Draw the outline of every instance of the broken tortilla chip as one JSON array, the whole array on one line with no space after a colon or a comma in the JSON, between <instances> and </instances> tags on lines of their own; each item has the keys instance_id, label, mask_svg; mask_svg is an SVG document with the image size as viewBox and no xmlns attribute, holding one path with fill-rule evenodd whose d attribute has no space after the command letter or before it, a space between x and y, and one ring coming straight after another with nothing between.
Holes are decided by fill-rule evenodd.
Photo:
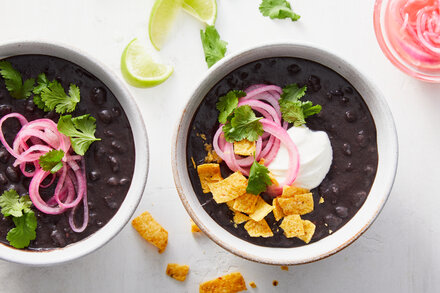
<instances>
[{"instance_id":1,"label":"broken tortilla chip","mask_svg":"<svg viewBox=\"0 0 440 293\"><path fill-rule=\"evenodd\" d=\"M314 208L313 196L311 192L306 194L298 194L291 197L286 198L280 197L278 198L278 202L282 209L285 215L291 215L295 214L303 215L312 212Z\"/></svg>"},{"instance_id":2,"label":"broken tortilla chip","mask_svg":"<svg viewBox=\"0 0 440 293\"><path fill-rule=\"evenodd\" d=\"M144 239L151 243L159 249L159 253L162 253L165 249L167 245L168 239L168 232L152 217L150 213L146 211L139 216L133 219L132 225Z\"/></svg>"},{"instance_id":3,"label":"broken tortilla chip","mask_svg":"<svg viewBox=\"0 0 440 293\"><path fill-rule=\"evenodd\" d=\"M233 209L237 211L249 214L251 214L255 211L257 206L256 206L259 196L248 193L245 193L234 200Z\"/></svg>"},{"instance_id":4,"label":"broken tortilla chip","mask_svg":"<svg viewBox=\"0 0 440 293\"><path fill-rule=\"evenodd\" d=\"M189 266L187 265L181 265L173 263L169 263L167 266L166 270L166 274L171 277L179 281L183 282L186 278L187 275L189 271Z\"/></svg>"},{"instance_id":5,"label":"broken tortilla chip","mask_svg":"<svg viewBox=\"0 0 440 293\"><path fill-rule=\"evenodd\" d=\"M238 225L239 224L243 223L249 220L250 218L246 215L240 212L236 211L235 213L234 211L234 215L233 219L234 223Z\"/></svg>"},{"instance_id":6,"label":"broken tortilla chip","mask_svg":"<svg viewBox=\"0 0 440 293\"><path fill-rule=\"evenodd\" d=\"M199 293L234 293L243 291L247 289L243 276L239 272L235 272L200 284L199 289Z\"/></svg>"},{"instance_id":7,"label":"broken tortilla chip","mask_svg":"<svg viewBox=\"0 0 440 293\"><path fill-rule=\"evenodd\" d=\"M208 183L209 188L213 195L213 199L218 203L224 203L232 200L242 195L246 192L247 183L247 179L240 173L242 172L237 171L225 179L218 182L212 183Z\"/></svg>"},{"instance_id":8,"label":"broken tortilla chip","mask_svg":"<svg viewBox=\"0 0 440 293\"><path fill-rule=\"evenodd\" d=\"M239 141L234 141L233 146L234 144L234 153L238 155L245 156L250 156L254 154L256 150L256 145L255 141L252 142L246 139Z\"/></svg>"},{"instance_id":9,"label":"broken tortilla chip","mask_svg":"<svg viewBox=\"0 0 440 293\"><path fill-rule=\"evenodd\" d=\"M255 211L251 214L249 215L251 219L252 219L257 222L262 220L273 210L273 206L266 203L261 197L262 196L258 196L258 199L256 205Z\"/></svg>"},{"instance_id":10,"label":"broken tortilla chip","mask_svg":"<svg viewBox=\"0 0 440 293\"><path fill-rule=\"evenodd\" d=\"M223 179L221 175L220 168L219 164L203 164L198 166L197 165L197 170L202 188L204 193L209 193L210 191L209 184L221 181Z\"/></svg>"},{"instance_id":11,"label":"broken tortilla chip","mask_svg":"<svg viewBox=\"0 0 440 293\"><path fill-rule=\"evenodd\" d=\"M303 220L302 223L303 223L304 235L300 236L297 236L298 238L302 240L306 243L309 243L311 240L314 234L316 226L311 221L307 220Z\"/></svg>"},{"instance_id":12,"label":"broken tortilla chip","mask_svg":"<svg viewBox=\"0 0 440 293\"><path fill-rule=\"evenodd\" d=\"M281 207L278 202L278 198L274 198L273 201L272 205L273 207L273 213L276 221L278 221L284 217L285 216Z\"/></svg>"},{"instance_id":13,"label":"broken tortilla chip","mask_svg":"<svg viewBox=\"0 0 440 293\"><path fill-rule=\"evenodd\" d=\"M243 226L251 237L265 237L263 238L272 237L273 233L266 221L264 219L258 222L251 219Z\"/></svg>"},{"instance_id":14,"label":"broken tortilla chip","mask_svg":"<svg viewBox=\"0 0 440 293\"><path fill-rule=\"evenodd\" d=\"M192 219L190 219L191 227L191 232L194 233L201 232L200 228L196 225Z\"/></svg>"},{"instance_id":15,"label":"broken tortilla chip","mask_svg":"<svg viewBox=\"0 0 440 293\"><path fill-rule=\"evenodd\" d=\"M283 187L283 191L281 197L292 197L296 195L301 194L310 193L310 189L309 191L308 189L294 186L287 186L287 185Z\"/></svg>"},{"instance_id":16,"label":"broken tortilla chip","mask_svg":"<svg viewBox=\"0 0 440 293\"><path fill-rule=\"evenodd\" d=\"M284 231L284 235L288 238L296 237L305 235L303 224L303 223L300 216L298 215L289 215L285 217L284 218L280 226Z\"/></svg>"}]
</instances>

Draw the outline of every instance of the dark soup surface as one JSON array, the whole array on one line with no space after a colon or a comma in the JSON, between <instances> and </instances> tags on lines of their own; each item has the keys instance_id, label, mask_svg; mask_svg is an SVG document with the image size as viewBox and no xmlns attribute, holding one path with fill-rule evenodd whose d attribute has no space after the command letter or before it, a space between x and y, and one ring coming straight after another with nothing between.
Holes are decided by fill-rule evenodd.
<instances>
[{"instance_id":1,"label":"dark soup surface","mask_svg":"<svg viewBox=\"0 0 440 293\"><path fill-rule=\"evenodd\" d=\"M187 163L189 176L200 203L206 211L218 224L237 237L258 245L273 247L295 247L307 244L297 238L286 238L279 226L281 221L276 222L272 212L265 218L274 235L273 237L250 237L243 224L237 225L232 221L233 213L226 204L218 204L213 200L211 192L204 195L197 172L192 160L198 165L203 164L206 156L205 143L212 143L213 137L219 126L216 105L218 98L233 90L244 90L253 84L272 84L282 87L294 83L307 87L306 99L323 106L319 114L307 118L307 125L310 129L324 131L328 134L333 152L333 160L329 171L322 183L316 188L312 190L315 209L301 218L314 223L317 227L310 243L315 242L335 232L347 223L357 212L364 203L373 183L376 173L378 160L376 130L375 124L367 106L357 90L342 76L327 67L312 61L298 58L283 57L264 59L249 63L229 73L208 92L194 115L188 135L187 146ZM231 172L223 161L220 166L223 178L227 177ZM262 192L261 196L268 204L272 204L272 197Z\"/></svg>"},{"instance_id":2,"label":"dark soup surface","mask_svg":"<svg viewBox=\"0 0 440 293\"><path fill-rule=\"evenodd\" d=\"M45 73L49 80L58 80L67 92L71 83L79 87L81 95L81 100L77 105L75 111L70 113L73 117L88 114L96 118L96 129L95 136L102 140L93 142L84 157L86 169L88 205L89 209L89 222L87 228L81 233L73 232L68 221L68 212L58 215L51 215L43 213L32 206L37 218L36 239L32 241L27 249L34 250L43 250L66 246L87 237L101 228L113 217L123 202L131 183L134 167L135 154L133 137L130 125L126 115L113 93L99 80L93 75L82 68L66 60L54 57L42 55L20 55L4 59L20 72L24 80L30 78L35 78L41 73ZM47 112L42 111L34 104L32 95L27 99L20 100L12 98L5 86L4 80L0 78L0 118L12 112L17 112L25 116L28 121L46 117L57 123L60 116L53 111ZM31 178L25 177L18 167L13 167L14 159L0 143L0 194L9 189L14 189L21 195L27 194ZM15 119L7 119L3 125L3 131L7 141L10 145L20 128L20 123ZM11 218L2 216L0 220L0 242L7 244L6 236L9 230L15 226ZM79 204L75 216L75 221L79 227L83 220L83 205ZM39 189L43 199L47 200L53 195L54 187L46 189Z\"/></svg>"}]
</instances>

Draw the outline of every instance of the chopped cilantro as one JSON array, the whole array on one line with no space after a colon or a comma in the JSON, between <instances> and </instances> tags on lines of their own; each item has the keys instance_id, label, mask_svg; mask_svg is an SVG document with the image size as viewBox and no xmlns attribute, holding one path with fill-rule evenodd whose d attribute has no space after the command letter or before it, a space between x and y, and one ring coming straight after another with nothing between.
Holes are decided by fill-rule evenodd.
<instances>
[{"instance_id":1,"label":"chopped cilantro","mask_svg":"<svg viewBox=\"0 0 440 293\"><path fill-rule=\"evenodd\" d=\"M0 61L0 74L5 81L5 85L7 89L13 98L18 99L24 99L30 96L32 92L34 86L35 80L33 79L28 79L23 83L21 75L17 70L13 68L10 62L4 61Z\"/></svg>"},{"instance_id":2,"label":"chopped cilantro","mask_svg":"<svg viewBox=\"0 0 440 293\"><path fill-rule=\"evenodd\" d=\"M217 102L216 106L220 113L218 119L219 123L225 124L229 115L234 111L238 104L238 99L247 95L244 91L234 90L233 90L229 92L224 96L220 97L218 102Z\"/></svg>"},{"instance_id":3,"label":"chopped cilantro","mask_svg":"<svg viewBox=\"0 0 440 293\"><path fill-rule=\"evenodd\" d=\"M261 117L257 117L249 105L244 105L239 107L235 110L234 114L227 119L229 121L223 126L223 130L225 138L228 142L239 141L246 139L250 141L256 141L263 133L263 127L260 121Z\"/></svg>"},{"instance_id":4,"label":"chopped cilantro","mask_svg":"<svg viewBox=\"0 0 440 293\"><path fill-rule=\"evenodd\" d=\"M295 82L283 88L283 92L279 101L279 103L283 119L291 123L294 123L294 126L300 126L306 123L305 118L320 112L322 108L321 105L315 105L310 101L306 101L304 102L300 100L305 94L308 87L304 86L300 88Z\"/></svg>"},{"instance_id":5,"label":"chopped cilantro","mask_svg":"<svg viewBox=\"0 0 440 293\"><path fill-rule=\"evenodd\" d=\"M260 5L259 9L263 16L267 16L271 18L272 19L278 18L279 19L284 19L289 18L293 21L296 21L300 19L300 15L299 15L292 11L291 7L289 2L285 0L263 0L261 4Z\"/></svg>"},{"instance_id":6,"label":"chopped cilantro","mask_svg":"<svg viewBox=\"0 0 440 293\"><path fill-rule=\"evenodd\" d=\"M80 101L80 91L78 87L74 84L70 84L68 96L66 93L62 85L58 81L54 80L55 81L50 82L44 86L44 82L37 86L37 93L40 89L41 102L42 101L47 109L51 110L55 110L57 113L62 114L74 111L77 103ZM41 108L41 106L38 107Z\"/></svg>"},{"instance_id":7,"label":"chopped cilantro","mask_svg":"<svg viewBox=\"0 0 440 293\"><path fill-rule=\"evenodd\" d=\"M202 29L200 32L203 48L205 55L205 59L207 63L208 67L210 67L218 61L223 58L226 52L226 48L227 42L221 40L218 32L214 26L207 26L204 33Z\"/></svg>"},{"instance_id":8,"label":"chopped cilantro","mask_svg":"<svg viewBox=\"0 0 440 293\"><path fill-rule=\"evenodd\" d=\"M37 226L37 220L35 214L30 208L32 204L29 196L19 196L17 192L13 189L6 191L0 196L0 201L1 213L6 217L11 216L16 227L10 230L5 238L9 241L10 245L16 248L23 248L28 246L31 240L36 239L36 234L35 230Z\"/></svg>"},{"instance_id":9,"label":"chopped cilantro","mask_svg":"<svg viewBox=\"0 0 440 293\"><path fill-rule=\"evenodd\" d=\"M267 186L273 185L270 177L269 176L269 172L268 168L261 164L260 164L255 160L250 169L250 173L248 181L248 185L246 191L247 193L251 193L252 194L257 195L266 190Z\"/></svg>"},{"instance_id":10,"label":"chopped cilantro","mask_svg":"<svg viewBox=\"0 0 440 293\"><path fill-rule=\"evenodd\" d=\"M93 142L101 140L100 138L96 138L94 134L96 129L96 119L88 114L73 118L69 115L61 116L58 122L58 130L62 133L70 137L73 149L76 153L83 156Z\"/></svg>"},{"instance_id":11,"label":"chopped cilantro","mask_svg":"<svg viewBox=\"0 0 440 293\"><path fill-rule=\"evenodd\" d=\"M64 155L65 154L63 150L53 150L48 152L44 155L40 156L39 161L39 163L41 167L44 171L50 171L51 173L55 173L60 170L63 166L62 159Z\"/></svg>"}]
</instances>

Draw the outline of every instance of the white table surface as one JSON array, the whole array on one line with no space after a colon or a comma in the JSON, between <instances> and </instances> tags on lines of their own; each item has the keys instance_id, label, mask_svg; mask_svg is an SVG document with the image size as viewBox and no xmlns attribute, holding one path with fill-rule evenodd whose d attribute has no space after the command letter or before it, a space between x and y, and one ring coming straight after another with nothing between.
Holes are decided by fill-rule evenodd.
<instances>
[{"instance_id":1,"label":"white table surface","mask_svg":"<svg viewBox=\"0 0 440 293\"><path fill-rule=\"evenodd\" d=\"M287 20L269 20L258 12L259 0L218 0L218 17L216 26L222 38L228 42L228 53L269 41L286 40L309 41L331 50L344 57L371 78L384 93L394 115L400 141L400 159L396 181L388 203L372 227L352 245L332 257L315 263L291 267L287 273L276 266L263 265L246 261L223 250L204 235L191 235L188 216L179 199L173 183L170 158L170 147L174 126L193 86L207 71L199 35L202 24L183 12L178 16L176 28L161 52L162 56L171 59L176 71L166 83L151 89L130 88L142 112L150 139L151 161L148 182L136 215L147 209L169 232L169 243L165 253L159 255L156 249L141 239L129 224L121 233L101 249L76 261L53 267L28 267L0 261L0 292L198 292L199 283L232 271L240 271L247 282L254 281L258 287L251 292L440 292L440 248L440 225L438 182L440 175L439 134L440 86L421 82L405 75L392 66L381 52L375 39L372 22L373 0L291 0L292 5L302 17L296 24ZM88 0L64 1L58 0L22 1L0 0L0 41L41 38L66 43L84 50L105 63L119 74L120 55L126 44L134 37L147 37L148 19L154 0ZM168 262L188 264L191 268L187 280L181 284L165 275L165 269ZM278 287L271 286L274 279L279 281Z\"/></svg>"}]
</instances>

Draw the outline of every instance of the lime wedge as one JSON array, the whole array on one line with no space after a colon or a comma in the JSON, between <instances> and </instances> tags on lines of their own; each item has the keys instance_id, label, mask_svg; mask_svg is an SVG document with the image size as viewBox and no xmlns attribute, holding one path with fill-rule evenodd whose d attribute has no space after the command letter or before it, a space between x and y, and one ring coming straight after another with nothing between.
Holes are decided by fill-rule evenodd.
<instances>
[{"instance_id":1,"label":"lime wedge","mask_svg":"<svg viewBox=\"0 0 440 293\"><path fill-rule=\"evenodd\" d=\"M173 72L173 67L170 65L166 65L155 62L152 56L156 53L153 49L149 49L141 42L135 38L125 48L121 58L121 70L122 74L128 83L136 87L150 87L155 86L165 81Z\"/></svg>"},{"instance_id":2,"label":"lime wedge","mask_svg":"<svg viewBox=\"0 0 440 293\"><path fill-rule=\"evenodd\" d=\"M182 6L185 11L208 25L214 25L216 18L217 13L217 9L216 0L183 0Z\"/></svg>"},{"instance_id":3,"label":"lime wedge","mask_svg":"<svg viewBox=\"0 0 440 293\"><path fill-rule=\"evenodd\" d=\"M172 27L175 19L182 5L182 0L156 0L151 12L150 16L149 25L149 35L151 42L156 49L160 50L166 39L168 34Z\"/></svg>"}]
</instances>

